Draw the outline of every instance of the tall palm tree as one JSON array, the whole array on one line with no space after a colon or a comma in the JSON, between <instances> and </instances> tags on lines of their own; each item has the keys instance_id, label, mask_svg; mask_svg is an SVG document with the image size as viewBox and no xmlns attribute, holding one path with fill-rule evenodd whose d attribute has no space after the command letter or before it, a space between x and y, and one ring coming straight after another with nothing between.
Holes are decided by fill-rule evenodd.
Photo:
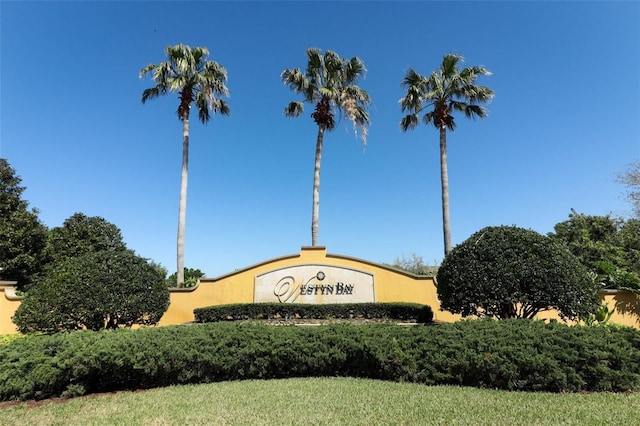
<instances>
[{"instance_id":1,"label":"tall palm tree","mask_svg":"<svg viewBox=\"0 0 640 426\"><path fill-rule=\"evenodd\" d=\"M178 93L180 102L177 111L178 119L183 123L183 144L177 246L177 283L178 287L184 280L184 241L186 214L189 141L189 116L191 105L194 101L197 108L200 121L205 124L211 119L211 113L227 115L231 112L228 105L221 97L229 97L229 91L226 86L227 76L225 68L216 62L208 60L209 52L205 47L192 47L182 44L167 46L165 50L167 60L159 64L149 64L140 71L141 78L149 73L156 86L144 90L141 100L143 104L147 101L170 92Z\"/></svg>"},{"instance_id":2,"label":"tall palm tree","mask_svg":"<svg viewBox=\"0 0 640 426\"><path fill-rule=\"evenodd\" d=\"M304 73L298 68L286 69L281 73L281 80L294 92L302 95L303 101L292 101L286 106L284 111L286 116L291 118L300 116L305 102L315 105L315 109L311 116L318 127L316 142L312 205L312 246L316 246L318 239L320 170L324 133L335 128L335 116L349 120L353 123L356 134L359 128L362 141L366 144L367 126L370 122L368 114L366 109L371 102L368 93L356 85L358 81L366 71L363 63L358 57L354 57L349 60L339 57L337 53L327 50L323 53L318 48L310 48L306 50L307 58L307 67Z\"/></svg>"},{"instance_id":3,"label":"tall palm tree","mask_svg":"<svg viewBox=\"0 0 640 426\"><path fill-rule=\"evenodd\" d=\"M428 77L423 76L410 68L403 77L402 85L407 91L406 95L400 99L401 111L409 113L401 119L400 126L403 132L415 128L419 122L419 114L425 112L422 118L425 125L433 124L440 131L440 154L443 222L444 248L445 255L452 250L449 208L449 198L446 137L448 129L453 131L456 125L452 113L455 111L463 113L468 118L483 118L487 116L487 110L477 104L490 102L494 95L493 91L487 87L473 85L480 75L492 75L487 69L479 66L467 67L460 71L459 66L464 60L462 56L453 54L446 54L443 59L442 64Z\"/></svg>"}]
</instances>

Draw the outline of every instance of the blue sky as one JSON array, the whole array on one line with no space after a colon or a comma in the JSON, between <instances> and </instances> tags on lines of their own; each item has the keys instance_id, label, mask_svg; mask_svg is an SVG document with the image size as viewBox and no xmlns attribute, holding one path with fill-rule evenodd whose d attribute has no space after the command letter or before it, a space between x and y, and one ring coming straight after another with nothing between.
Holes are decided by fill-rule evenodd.
<instances>
[{"instance_id":1,"label":"blue sky","mask_svg":"<svg viewBox=\"0 0 640 426\"><path fill-rule=\"evenodd\" d=\"M343 57L360 56L369 71L360 85L372 96L371 123L366 150L344 120L325 139L321 178L319 243L330 252L390 263L397 257L419 254L428 263L440 263L443 255L437 130L425 125L405 134L399 130L401 79L409 66L427 75L437 67L445 53L463 54L467 65L483 65L494 73L478 81L496 91L487 119L473 121L458 117L456 131L448 135L452 236L454 246L485 225L516 225L547 234L573 210L586 214L624 216L631 210L615 177L629 163L640 158L640 2L165 2L48 2L0 1L0 156L8 159L28 188L24 195L48 227L60 226L74 212L103 217L119 227L129 247L174 271L181 153L181 124L176 117L177 95L169 95L142 106L139 95L153 82L137 78L141 67L164 60L164 47L179 43L208 47L214 60L226 67L229 77L231 117L214 117L206 127L192 118L185 264L215 276L281 255L292 254L310 243L311 195L316 129L307 106L304 116L291 121L283 116L283 107L296 96L278 79L283 68L305 67L305 50L310 47L335 50Z\"/></svg>"}]
</instances>

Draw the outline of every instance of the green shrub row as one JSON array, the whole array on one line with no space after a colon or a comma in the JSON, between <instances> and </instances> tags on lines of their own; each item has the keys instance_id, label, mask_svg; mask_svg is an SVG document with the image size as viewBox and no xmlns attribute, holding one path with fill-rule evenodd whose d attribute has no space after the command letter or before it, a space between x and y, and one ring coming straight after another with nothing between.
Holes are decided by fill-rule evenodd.
<instances>
[{"instance_id":1,"label":"green shrub row","mask_svg":"<svg viewBox=\"0 0 640 426\"><path fill-rule=\"evenodd\" d=\"M220 323L109 331L83 331L51 335L28 336L0 346L0 400L40 399L57 396L75 396L88 393L230 380L325 376L344 376L423 383L428 385L445 384L528 391L623 391L640 389L640 331L631 328L568 326L556 323L522 320L470 320L451 324L405 327L390 324L360 325L346 323L315 327L278 326L250 323Z\"/></svg>"},{"instance_id":2,"label":"green shrub row","mask_svg":"<svg viewBox=\"0 0 640 426\"><path fill-rule=\"evenodd\" d=\"M342 304L293 304L271 303L257 303L253 304L239 304L221 305L194 309L195 321L200 323L227 321L267 319L349 319L353 318L372 319L385 319L422 322L426 324L433 321L433 310L427 305L408 303L364 303Z\"/></svg>"}]
</instances>

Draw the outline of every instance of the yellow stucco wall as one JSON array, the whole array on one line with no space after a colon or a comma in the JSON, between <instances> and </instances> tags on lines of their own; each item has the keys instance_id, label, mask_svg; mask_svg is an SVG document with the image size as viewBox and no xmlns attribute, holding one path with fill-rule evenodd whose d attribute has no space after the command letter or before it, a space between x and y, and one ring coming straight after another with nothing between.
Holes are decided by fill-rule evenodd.
<instances>
[{"instance_id":1,"label":"yellow stucco wall","mask_svg":"<svg viewBox=\"0 0 640 426\"><path fill-rule=\"evenodd\" d=\"M600 297L603 302L607 304L610 309L614 307L615 311L610 320L611 323L626 325L638 328L640 328L640 298L636 294L626 291L621 291L609 290L600 293Z\"/></svg>"},{"instance_id":2,"label":"yellow stucco wall","mask_svg":"<svg viewBox=\"0 0 640 426\"><path fill-rule=\"evenodd\" d=\"M21 302L21 297L15 294L15 286L16 282L12 281L0 281L0 334L12 334L17 333L17 329L11 319L15 313Z\"/></svg>"},{"instance_id":3,"label":"yellow stucco wall","mask_svg":"<svg viewBox=\"0 0 640 426\"><path fill-rule=\"evenodd\" d=\"M386 266L351 257L327 253L326 247L303 247L299 254L280 257L251 266L220 277L201 279L196 287L189 289L172 289L171 294L171 302L168 310L160 321L160 325L177 324L194 321L193 309L197 308L222 304L243 303L254 303L254 281L257 276L271 271L303 264L322 264L354 269L372 274L375 282L375 302L410 302L430 305L434 311L434 319L438 321L453 321L461 317L445 312L440 312L433 278L414 275Z\"/></svg>"},{"instance_id":4,"label":"yellow stucco wall","mask_svg":"<svg viewBox=\"0 0 640 426\"><path fill-rule=\"evenodd\" d=\"M430 305L434 313L434 320L441 322L451 322L462 318L445 311L441 311L434 278L418 276L383 265L352 257L328 253L325 247L303 247L299 254L285 256L273 259L215 278L202 278L196 287L187 289L170 289L170 307L160 321L159 325L167 325L187 323L194 320L194 309L208 306L238 303L254 303L256 277L274 271L301 265L324 265L350 269L366 273L373 277L374 302L409 302ZM600 294L600 299L616 311L609 322L640 328L640 299L633 293L622 291L605 291ZM14 282L0 282L0 334L16 333L17 329L11 320L22 299L15 295ZM539 314L540 319L558 318L557 313L552 311Z\"/></svg>"}]
</instances>

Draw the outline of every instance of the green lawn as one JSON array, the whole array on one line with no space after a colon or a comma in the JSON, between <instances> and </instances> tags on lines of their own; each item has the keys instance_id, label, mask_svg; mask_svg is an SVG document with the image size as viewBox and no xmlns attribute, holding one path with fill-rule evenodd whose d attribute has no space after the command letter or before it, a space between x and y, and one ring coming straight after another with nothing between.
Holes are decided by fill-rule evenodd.
<instances>
[{"instance_id":1,"label":"green lawn","mask_svg":"<svg viewBox=\"0 0 640 426\"><path fill-rule=\"evenodd\" d=\"M416 384L384 382L360 379L332 378L304 379L226 382L202 385L178 386L145 391L94 395L68 400L56 400L37 403L0 404L0 425L302 425L557 425L625 425L640 424L640 392L628 395L608 393L574 394L523 393L442 386L432 387Z\"/></svg>"}]
</instances>

